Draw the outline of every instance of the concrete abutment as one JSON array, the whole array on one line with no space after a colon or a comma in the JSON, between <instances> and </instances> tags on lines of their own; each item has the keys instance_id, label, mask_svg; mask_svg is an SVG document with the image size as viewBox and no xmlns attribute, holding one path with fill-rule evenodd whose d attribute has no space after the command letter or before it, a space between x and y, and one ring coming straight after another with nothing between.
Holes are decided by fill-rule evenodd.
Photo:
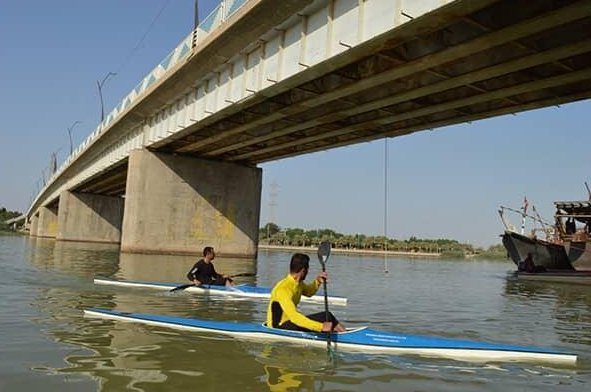
<instances>
[{"instance_id":1,"label":"concrete abutment","mask_svg":"<svg viewBox=\"0 0 591 392\"><path fill-rule=\"evenodd\" d=\"M57 206L44 206L39 208L39 218L38 218L36 234L38 237L53 238L57 237L58 225L58 210Z\"/></svg>"},{"instance_id":2,"label":"concrete abutment","mask_svg":"<svg viewBox=\"0 0 591 392\"><path fill-rule=\"evenodd\" d=\"M121 228L123 217L124 198L120 197L93 194L65 191L60 194L58 221L58 229L57 240L68 241L77 241L107 243L120 243L121 237Z\"/></svg>"},{"instance_id":3,"label":"concrete abutment","mask_svg":"<svg viewBox=\"0 0 591 392\"><path fill-rule=\"evenodd\" d=\"M262 169L191 157L151 152L147 150L135 150L130 153L122 230L121 247L122 252L173 254L200 254L204 246L213 246L219 254L225 256L255 258L257 253L262 177Z\"/></svg>"}]
</instances>

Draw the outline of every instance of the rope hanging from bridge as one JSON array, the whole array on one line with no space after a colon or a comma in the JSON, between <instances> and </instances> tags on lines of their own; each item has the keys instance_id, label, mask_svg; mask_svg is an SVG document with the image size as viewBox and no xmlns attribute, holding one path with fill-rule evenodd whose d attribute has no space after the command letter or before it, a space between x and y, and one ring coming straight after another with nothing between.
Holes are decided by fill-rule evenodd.
<instances>
[{"instance_id":1,"label":"rope hanging from bridge","mask_svg":"<svg viewBox=\"0 0 591 392\"><path fill-rule=\"evenodd\" d=\"M387 230L388 210L388 147L388 139L386 136L384 139L384 272L388 274L388 254L387 256L388 248L388 234Z\"/></svg>"}]
</instances>

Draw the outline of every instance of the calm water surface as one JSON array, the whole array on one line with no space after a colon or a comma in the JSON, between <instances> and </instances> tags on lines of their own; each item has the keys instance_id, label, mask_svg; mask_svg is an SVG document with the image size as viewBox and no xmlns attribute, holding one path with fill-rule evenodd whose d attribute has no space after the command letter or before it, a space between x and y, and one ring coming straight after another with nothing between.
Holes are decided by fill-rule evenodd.
<instances>
[{"instance_id":1,"label":"calm water surface","mask_svg":"<svg viewBox=\"0 0 591 392\"><path fill-rule=\"evenodd\" d=\"M381 330L488 341L551 347L577 353L580 359L575 367L555 367L532 364L483 364L408 356L368 355L338 353L336 364L328 364L325 349L239 341L226 337L83 317L83 309L93 307L220 320L264 321L266 304L262 302L135 289L94 286L92 280L95 276L160 281L181 281L195 258L120 254L116 247L91 244L64 243L25 237L0 237L0 391L114 391L123 390L148 391L196 390L213 391L542 391L588 391L591 387L591 287L514 281L509 278L510 262L484 261L388 259L389 273L385 275L383 258L332 255L327 265L331 279L328 292L349 297L349 307L331 307L335 314L348 326L370 325ZM241 282L269 286L287 273L289 253L262 251L257 261L216 259L217 269L226 273L257 272L256 278L244 278ZM322 311L322 305L305 305L304 312ZM319 272L320 266L314 262L311 274Z\"/></svg>"}]
</instances>

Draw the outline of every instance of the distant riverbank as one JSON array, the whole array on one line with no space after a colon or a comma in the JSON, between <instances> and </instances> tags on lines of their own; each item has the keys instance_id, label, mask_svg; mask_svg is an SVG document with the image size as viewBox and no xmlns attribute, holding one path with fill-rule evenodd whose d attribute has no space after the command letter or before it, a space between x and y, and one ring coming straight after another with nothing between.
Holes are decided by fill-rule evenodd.
<instances>
[{"instance_id":1,"label":"distant riverbank","mask_svg":"<svg viewBox=\"0 0 591 392\"><path fill-rule=\"evenodd\" d=\"M5 236L19 236L25 234L23 233L14 231L6 230L0 230L0 235Z\"/></svg>"},{"instance_id":2,"label":"distant riverbank","mask_svg":"<svg viewBox=\"0 0 591 392\"><path fill-rule=\"evenodd\" d=\"M371 256L395 256L416 257L425 258L423 257L434 258L441 257L441 253L414 252L394 251L367 250L363 249L354 249L332 248L333 253L366 255ZM313 246L307 247L272 245L259 244L258 248L261 250L294 251L305 253L316 252L317 248Z\"/></svg>"}]
</instances>

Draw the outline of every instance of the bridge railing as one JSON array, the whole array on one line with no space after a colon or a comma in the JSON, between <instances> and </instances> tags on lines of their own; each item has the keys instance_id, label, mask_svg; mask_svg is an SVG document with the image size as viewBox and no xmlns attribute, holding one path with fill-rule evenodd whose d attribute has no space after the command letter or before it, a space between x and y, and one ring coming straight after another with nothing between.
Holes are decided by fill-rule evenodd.
<instances>
[{"instance_id":1,"label":"bridge railing","mask_svg":"<svg viewBox=\"0 0 591 392\"><path fill-rule=\"evenodd\" d=\"M33 202L31 207L37 204L41 195L43 195L49 186L85 151L89 148L92 143L119 120L123 113L135 103L140 101L146 91L158 81L169 75L174 66L186 59L193 49L206 39L208 35L214 31L245 4L250 0L222 0L218 6L204 19L200 22L196 29L189 34L150 72L136 86L131 92L124 97L121 101L72 153L50 177ZM109 160L105 160L105 167L109 166ZM93 169L93 173L98 171Z\"/></svg>"}]
</instances>

